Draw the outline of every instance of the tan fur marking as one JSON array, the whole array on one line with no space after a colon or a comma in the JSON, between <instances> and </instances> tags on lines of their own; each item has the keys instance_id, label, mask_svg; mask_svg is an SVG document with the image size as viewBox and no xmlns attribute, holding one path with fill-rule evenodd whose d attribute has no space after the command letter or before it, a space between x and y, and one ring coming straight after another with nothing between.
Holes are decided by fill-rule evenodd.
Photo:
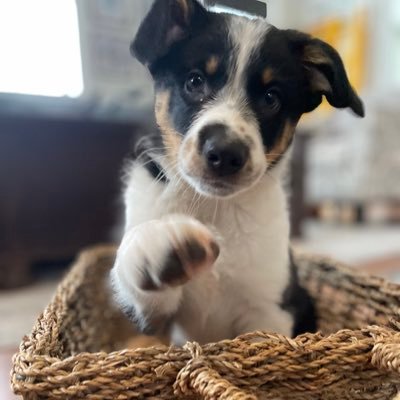
<instances>
[{"instance_id":1,"label":"tan fur marking","mask_svg":"<svg viewBox=\"0 0 400 400\"><path fill-rule=\"evenodd\" d=\"M186 167L190 173L196 174L197 173L205 168L205 164L203 158L198 154L197 149L197 142L192 138L184 142L183 155L184 153Z\"/></svg>"},{"instance_id":2,"label":"tan fur marking","mask_svg":"<svg viewBox=\"0 0 400 400\"><path fill-rule=\"evenodd\" d=\"M177 0L182 9L184 18L184 19L187 23L191 22L189 20L189 6L186 0Z\"/></svg>"},{"instance_id":3,"label":"tan fur marking","mask_svg":"<svg viewBox=\"0 0 400 400\"><path fill-rule=\"evenodd\" d=\"M156 96L155 109L156 120L159 127L161 131L163 142L166 148L166 153L171 162L175 162L176 161L181 143L181 135L174 129L169 117L170 91L159 92Z\"/></svg>"},{"instance_id":4,"label":"tan fur marking","mask_svg":"<svg viewBox=\"0 0 400 400\"><path fill-rule=\"evenodd\" d=\"M217 72L219 65L219 60L217 56L211 56L209 60L207 61L206 66L206 71L208 75L213 75Z\"/></svg>"},{"instance_id":5,"label":"tan fur marking","mask_svg":"<svg viewBox=\"0 0 400 400\"><path fill-rule=\"evenodd\" d=\"M274 147L267 151L266 156L268 163L272 164L280 158L287 149L293 137L295 131L296 125L287 121L281 136L278 141L274 146Z\"/></svg>"},{"instance_id":6,"label":"tan fur marking","mask_svg":"<svg viewBox=\"0 0 400 400\"><path fill-rule=\"evenodd\" d=\"M266 68L263 72L262 77L262 81L264 85L266 85L270 83L273 79L273 72L271 68Z\"/></svg>"}]
</instances>

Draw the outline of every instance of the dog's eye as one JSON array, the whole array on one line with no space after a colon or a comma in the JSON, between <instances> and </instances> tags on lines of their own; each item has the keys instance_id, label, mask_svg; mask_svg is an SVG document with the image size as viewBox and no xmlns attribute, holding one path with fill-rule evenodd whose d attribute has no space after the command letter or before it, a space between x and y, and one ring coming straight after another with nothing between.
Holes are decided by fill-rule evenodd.
<instances>
[{"instance_id":1,"label":"dog's eye","mask_svg":"<svg viewBox=\"0 0 400 400\"><path fill-rule=\"evenodd\" d=\"M193 72L189 74L185 83L185 87L186 91L190 93L202 91L206 83L206 80L204 76L201 72L197 71Z\"/></svg>"},{"instance_id":2,"label":"dog's eye","mask_svg":"<svg viewBox=\"0 0 400 400\"><path fill-rule=\"evenodd\" d=\"M270 89L266 92L265 97L265 102L269 110L276 112L280 110L282 104L281 101L281 97L279 91L275 89Z\"/></svg>"}]
</instances>

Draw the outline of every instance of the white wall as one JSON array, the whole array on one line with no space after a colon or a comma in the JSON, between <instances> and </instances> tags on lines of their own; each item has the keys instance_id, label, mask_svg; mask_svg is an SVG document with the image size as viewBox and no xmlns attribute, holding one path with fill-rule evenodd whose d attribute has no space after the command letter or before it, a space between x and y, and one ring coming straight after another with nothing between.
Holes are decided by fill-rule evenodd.
<instances>
[{"instance_id":1,"label":"white wall","mask_svg":"<svg viewBox=\"0 0 400 400\"><path fill-rule=\"evenodd\" d=\"M80 25L83 70L85 87L84 92L84 98L93 103L98 113L106 112L117 118L137 118L143 115L143 110L150 109L153 99L152 83L149 74L146 69L135 60L130 53L129 48L141 21L152 4L150 0L77 0Z\"/></svg>"}]
</instances>

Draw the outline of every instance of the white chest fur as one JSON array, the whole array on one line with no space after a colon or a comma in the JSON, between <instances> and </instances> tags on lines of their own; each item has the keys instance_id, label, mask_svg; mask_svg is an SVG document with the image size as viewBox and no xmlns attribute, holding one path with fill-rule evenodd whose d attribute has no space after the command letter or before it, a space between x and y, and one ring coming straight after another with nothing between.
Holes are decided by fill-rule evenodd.
<instances>
[{"instance_id":1,"label":"white chest fur","mask_svg":"<svg viewBox=\"0 0 400 400\"><path fill-rule=\"evenodd\" d=\"M185 285L179 311L176 317L173 331L174 341L180 343L189 339L201 342L212 341L232 337L247 330L258 329L273 330L290 335L293 324L291 317L280 306L284 291L289 281L289 224L286 198L282 186L276 178L267 175L252 189L231 199L224 200L202 197L187 186L156 182L143 167L133 166L129 173L125 194L126 216L126 230L144 222L172 214L184 214L192 216L210 228L215 234L221 249L221 254L211 272L202 274Z\"/></svg>"}]
</instances>

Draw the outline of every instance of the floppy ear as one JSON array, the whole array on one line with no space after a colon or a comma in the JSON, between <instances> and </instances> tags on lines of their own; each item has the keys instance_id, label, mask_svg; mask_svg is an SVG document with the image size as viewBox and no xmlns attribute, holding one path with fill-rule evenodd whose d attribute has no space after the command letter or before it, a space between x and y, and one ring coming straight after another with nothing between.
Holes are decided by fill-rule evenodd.
<instances>
[{"instance_id":1,"label":"floppy ear","mask_svg":"<svg viewBox=\"0 0 400 400\"><path fill-rule=\"evenodd\" d=\"M322 96L325 96L328 102L333 106L337 108L351 108L355 114L361 117L365 116L363 103L352 87L349 81L342 61L337 51L327 43L303 33L297 31L289 30L286 32L291 48L300 59L303 65L307 75L311 94L306 105L306 112L312 111L322 103Z\"/></svg>"},{"instance_id":2,"label":"floppy ear","mask_svg":"<svg viewBox=\"0 0 400 400\"><path fill-rule=\"evenodd\" d=\"M131 46L131 53L143 64L150 67L158 60L165 55L172 46L189 35L191 29L204 22L207 17L207 11L195 0L156 0L148 14L142 23L134 40Z\"/></svg>"}]
</instances>

